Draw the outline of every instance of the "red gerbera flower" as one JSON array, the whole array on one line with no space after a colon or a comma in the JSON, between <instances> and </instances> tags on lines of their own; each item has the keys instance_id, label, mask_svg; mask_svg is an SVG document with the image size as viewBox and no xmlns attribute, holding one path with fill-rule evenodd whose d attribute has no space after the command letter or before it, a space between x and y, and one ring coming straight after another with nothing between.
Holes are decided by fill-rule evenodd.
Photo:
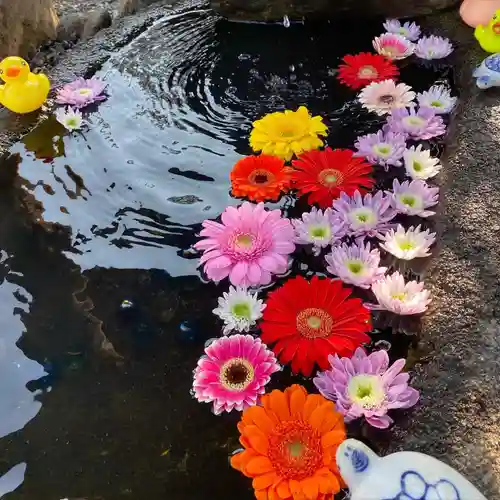
<instances>
[{"instance_id":1,"label":"red gerbera flower","mask_svg":"<svg viewBox=\"0 0 500 500\"><path fill-rule=\"evenodd\" d=\"M332 149L328 147L321 151L317 150L306 152L291 163L296 170L291 175L299 194L304 195L309 193L308 200L309 205L316 203L322 208L331 207L333 201L339 197L342 191L351 197L357 189L362 194L374 185L374 179L370 177L373 167L362 158L354 157L354 152L347 149Z\"/></svg>"},{"instance_id":2,"label":"red gerbera flower","mask_svg":"<svg viewBox=\"0 0 500 500\"><path fill-rule=\"evenodd\" d=\"M328 356L332 354L350 357L357 347L371 339L365 332L371 330L370 312L362 303L361 299L349 298L352 289L344 288L340 280L312 278L310 282L299 276L289 280L280 288L269 294L263 316L261 339L267 344L275 344L273 350L282 364L291 363L291 368L294 373L302 373L306 376L310 376L316 362L323 371L329 367Z\"/></svg>"},{"instance_id":3,"label":"red gerbera flower","mask_svg":"<svg viewBox=\"0 0 500 500\"><path fill-rule=\"evenodd\" d=\"M355 55L346 55L343 59L344 64L340 64L337 77L342 83L354 89L359 89L373 82L377 82L389 79L396 79L399 75L399 70L390 60L383 56L378 54L362 53Z\"/></svg>"}]
</instances>

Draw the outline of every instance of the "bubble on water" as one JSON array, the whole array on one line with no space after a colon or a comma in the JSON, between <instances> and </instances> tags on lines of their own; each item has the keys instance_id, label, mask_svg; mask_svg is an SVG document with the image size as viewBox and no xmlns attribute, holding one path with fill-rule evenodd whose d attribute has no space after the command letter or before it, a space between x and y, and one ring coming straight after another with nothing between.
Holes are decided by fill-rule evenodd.
<instances>
[{"instance_id":1,"label":"bubble on water","mask_svg":"<svg viewBox=\"0 0 500 500\"><path fill-rule=\"evenodd\" d=\"M135 306L135 304L130 300L126 299L122 301L119 308L121 309L119 310L125 311L133 309Z\"/></svg>"},{"instance_id":2,"label":"bubble on water","mask_svg":"<svg viewBox=\"0 0 500 500\"><path fill-rule=\"evenodd\" d=\"M375 348L382 350L388 351L390 350L392 346L390 342L385 340L379 340L374 344Z\"/></svg>"},{"instance_id":3,"label":"bubble on water","mask_svg":"<svg viewBox=\"0 0 500 500\"><path fill-rule=\"evenodd\" d=\"M289 28L290 26L290 21L287 15L284 15L283 21L283 25L285 28Z\"/></svg>"},{"instance_id":4,"label":"bubble on water","mask_svg":"<svg viewBox=\"0 0 500 500\"><path fill-rule=\"evenodd\" d=\"M217 341L217 338L211 338L209 339L205 342L204 347L206 349L215 342Z\"/></svg>"},{"instance_id":5,"label":"bubble on water","mask_svg":"<svg viewBox=\"0 0 500 500\"><path fill-rule=\"evenodd\" d=\"M295 66L293 64L289 66L289 70L292 72L296 71L295 70Z\"/></svg>"}]
</instances>

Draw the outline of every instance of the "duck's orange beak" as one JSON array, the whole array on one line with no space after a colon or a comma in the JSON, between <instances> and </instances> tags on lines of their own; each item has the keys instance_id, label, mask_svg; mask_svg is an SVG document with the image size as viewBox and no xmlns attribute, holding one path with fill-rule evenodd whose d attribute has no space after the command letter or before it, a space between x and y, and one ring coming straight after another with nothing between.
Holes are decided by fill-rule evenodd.
<instances>
[{"instance_id":1,"label":"duck's orange beak","mask_svg":"<svg viewBox=\"0 0 500 500\"><path fill-rule=\"evenodd\" d=\"M497 35L500 35L500 22L498 22L494 24L493 23L492 28L493 32Z\"/></svg>"},{"instance_id":2,"label":"duck's orange beak","mask_svg":"<svg viewBox=\"0 0 500 500\"><path fill-rule=\"evenodd\" d=\"M15 78L20 75L21 69L17 66L11 66L7 68L6 72L6 76L10 78Z\"/></svg>"}]
</instances>

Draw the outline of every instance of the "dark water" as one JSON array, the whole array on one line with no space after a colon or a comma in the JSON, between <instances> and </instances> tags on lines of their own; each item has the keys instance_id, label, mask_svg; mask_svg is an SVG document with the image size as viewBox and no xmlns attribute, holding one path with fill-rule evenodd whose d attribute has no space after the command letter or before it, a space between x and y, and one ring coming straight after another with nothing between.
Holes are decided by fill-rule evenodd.
<instances>
[{"instance_id":1,"label":"dark water","mask_svg":"<svg viewBox=\"0 0 500 500\"><path fill-rule=\"evenodd\" d=\"M18 162L19 177L4 194L0 235L0 291L3 325L0 347L0 429L1 435L0 474L15 468L0 480L0 494L23 484L6 498L47 500L72 499L206 499L253 498L249 481L228 467L228 457L237 447L236 415L212 416L209 405L197 404L190 396L191 373L207 339L219 334L211 311L222 288L201 282L192 246L204 218L216 218L226 206L240 204L229 195L229 171L238 158L249 153L248 137L252 121L265 113L305 105L329 125L328 145L351 148L357 135L378 129L379 121L356 106L353 92L337 83L333 74L343 54L370 50L371 39L381 31L380 20L354 30L351 23L297 24L287 29L280 25L229 24L207 11L197 11L163 19L113 57L97 75L108 82L110 98L88 115L89 128L69 138L52 118L45 122L12 148L12 156L4 161L6 169ZM448 76L446 70L409 66L402 69L402 79L419 91ZM19 198L29 198L37 216L44 220L42 227L32 226L29 213L19 208ZM292 272L311 273L318 263L304 256ZM293 216L302 210L287 196L278 204ZM410 341L394 342L395 355L405 352ZM387 181L381 173L377 185L385 186ZM375 338L393 341L386 333ZM355 428L353 434L364 435L364 429ZM276 379L288 380L286 371Z\"/></svg>"}]
</instances>

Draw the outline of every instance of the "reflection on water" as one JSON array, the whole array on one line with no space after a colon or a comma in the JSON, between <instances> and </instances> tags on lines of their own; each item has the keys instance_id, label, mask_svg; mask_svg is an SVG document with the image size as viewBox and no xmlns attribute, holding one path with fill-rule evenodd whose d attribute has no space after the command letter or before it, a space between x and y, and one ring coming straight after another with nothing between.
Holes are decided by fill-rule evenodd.
<instances>
[{"instance_id":1,"label":"reflection on water","mask_svg":"<svg viewBox=\"0 0 500 500\"><path fill-rule=\"evenodd\" d=\"M351 23L273 25L231 24L204 10L164 18L110 59L97 75L108 82L110 98L88 114L89 128L69 137L52 117L43 123L12 148L11 162L17 162L22 187L43 204L43 219L66 226L61 237L25 231L21 244L18 240L12 255L23 257L15 272L9 269L11 257L3 252L0 264L4 270L0 293L4 326L0 346L0 430L4 452L0 455L1 473L11 472L0 480L0 492L20 481L27 461L26 481L9 499L28 500L148 498L182 500L231 498L236 493L242 498L253 498L248 481L228 468L227 457L236 448L235 415L213 418L207 405L196 404L189 396L192 370L206 340L219 334L211 311L222 288L199 280L196 255L191 249L203 219L217 217L226 206L240 203L229 195L229 171L241 155L249 154L248 136L252 121L268 112L305 105L315 114L321 114L329 127L328 145L351 148L357 135L377 129L380 119L359 109L352 92L338 84L333 76L343 54L365 51L381 29L379 20L354 31ZM402 79L422 91L444 75L426 68L403 67ZM321 262L301 254L292 271L309 275L324 269ZM296 216L302 208L289 196L276 205ZM391 348L390 334L383 332L373 337L380 347ZM377 179L378 187L387 186L383 174ZM8 232L11 241L20 239L17 231ZM22 340L16 345L24 330L23 321L30 324ZM273 383L287 380L285 371ZM402 341L403 352L410 341Z\"/></svg>"}]
</instances>

